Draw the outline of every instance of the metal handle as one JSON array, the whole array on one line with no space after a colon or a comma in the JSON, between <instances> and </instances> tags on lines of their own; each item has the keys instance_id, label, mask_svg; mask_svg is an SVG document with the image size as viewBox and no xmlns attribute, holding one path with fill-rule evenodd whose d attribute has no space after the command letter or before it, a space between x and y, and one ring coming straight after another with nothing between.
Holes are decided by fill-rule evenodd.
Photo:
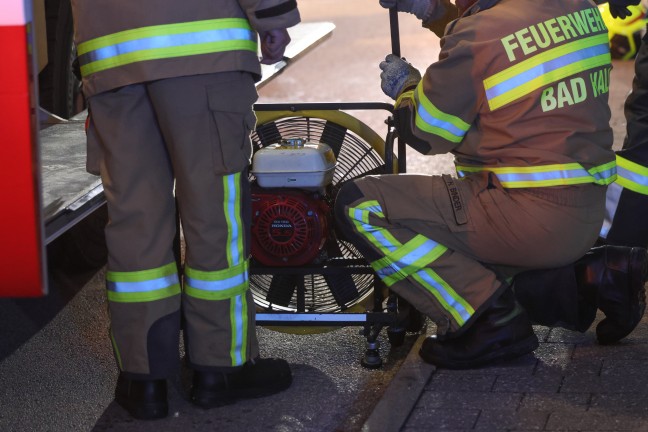
<instances>
[{"instance_id":1,"label":"metal handle","mask_svg":"<svg viewBox=\"0 0 648 432\"><path fill-rule=\"evenodd\" d=\"M392 54L396 55L397 57L401 57L399 34L398 12L397 11L396 6L389 9L390 26L391 44Z\"/></svg>"}]
</instances>

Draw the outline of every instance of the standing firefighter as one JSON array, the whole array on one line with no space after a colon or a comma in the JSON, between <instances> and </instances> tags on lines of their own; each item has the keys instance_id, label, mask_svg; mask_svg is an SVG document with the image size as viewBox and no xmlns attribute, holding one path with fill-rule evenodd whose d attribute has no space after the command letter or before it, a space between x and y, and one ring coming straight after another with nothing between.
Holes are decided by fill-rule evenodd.
<instances>
[{"instance_id":1,"label":"standing firefighter","mask_svg":"<svg viewBox=\"0 0 648 432\"><path fill-rule=\"evenodd\" d=\"M595 243L603 218L606 188L616 177L615 156L611 149L613 137L609 124L608 87L611 66L607 30L597 8L587 0L492 0L456 1L461 17L447 27L438 61L428 67L422 79L417 69L390 54L381 65L382 90L396 101L395 114L399 134L408 144L424 154L454 153L459 180L446 176L404 175L366 177L345 185L337 198L336 211L341 231L361 249L385 284L425 313L437 324L437 335L426 339L420 352L423 359L440 367L471 368L529 353L539 345L527 314L516 304L509 278L521 270L554 267L577 261Z\"/></svg>"},{"instance_id":2,"label":"standing firefighter","mask_svg":"<svg viewBox=\"0 0 648 432\"><path fill-rule=\"evenodd\" d=\"M188 364L194 372L191 399L198 406L209 408L233 402L238 398L268 395L287 388L291 382L290 368L283 359L259 359L254 320L254 306L248 287L250 199L247 171L252 148L249 135L256 122L252 107L257 98L254 82L261 76L257 47L257 31L261 39L262 63L278 62L290 38L286 30L300 21L295 0L202 0L170 1L72 0L80 68L91 115L89 149L97 143L100 155L88 164L98 163L108 204L109 222L106 231L109 254L106 278L111 322L110 336L120 371L115 399L136 418L151 419L168 415L166 380L177 368L181 314L183 319ZM173 248L176 231L176 198L186 241L186 256L182 288Z\"/></svg>"}]
</instances>

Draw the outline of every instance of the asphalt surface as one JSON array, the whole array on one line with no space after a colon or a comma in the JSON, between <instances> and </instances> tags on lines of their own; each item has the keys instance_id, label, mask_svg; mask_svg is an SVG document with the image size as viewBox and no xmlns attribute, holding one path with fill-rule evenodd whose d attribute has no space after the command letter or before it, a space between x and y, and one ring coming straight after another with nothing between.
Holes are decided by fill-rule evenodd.
<instances>
[{"instance_id":1,"label":"asphalt surface","mask_svg":"<svg viewBox=\"0 0 648 432\"><path fill-rule=\"evenodd\" d=\"M188 373L182 367L170 382L170 418L154 422L135 422L111 400L117 372L107 336L108 320L104 290L104 268L100 265L79 268L80 261L101 263L101 253L87 248L79 255L77 239L87 239L83 232L75 234L77 240L56 241L49 252L51 293L44 299L0 300L0 431L186 431L315 431L556 430L648 430L648 396L645 367L648 354L648 324L644 321L625 343L605 348L595 344L592 333L575 334L558 329L536 328L542 344L533 356L479 371L456 372L437 370L419 360L416 352L422 336L410 334L402 347L391 347L382 332L380 352L385 364L381 370L366 370L358 364L366 343L357 326L313 335L286 334L259 328L262 356L287 358L294 372L294 384L289 390L273 397L238 403L229 407L203 412L187 402ZM313 101L390 101L380 92L378 64L391 49L387 13L373 0L310 0L299 3L304 21L332 21L336 26L332 36L314 51L301 58L260 90L260 102ZM437 39L408 16L400 17L402 54L414 65L422 69L438 55ZM619 147L623 136L622 104L631 82L631 65L619 63L613 71L611 89L615 145ZM408 171L435 174L452 171L450 156L422 157L409 152ZM377 131L384 130L384 117L358 111L356 115Z\"/></svg>"}]
</instances>

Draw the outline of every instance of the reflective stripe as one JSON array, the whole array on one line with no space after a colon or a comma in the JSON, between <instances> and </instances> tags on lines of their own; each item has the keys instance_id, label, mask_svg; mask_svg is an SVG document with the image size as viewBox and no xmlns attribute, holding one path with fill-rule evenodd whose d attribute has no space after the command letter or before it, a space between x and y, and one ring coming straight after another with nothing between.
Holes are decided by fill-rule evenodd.
<instances>
[{"instance_id":1,"label":"reflective stripe","mask_svg":"<svg viewBox=\"0 0 648 432\"><path fill-rule=\"evenodd\" d=\"M230 18L161 25L128 30L87 41L78 45L79 60L82 75L87 76L100 71L140 61L237 50L257 51L257 36L246 19Z\"/></svg>"},{"instance_id":2,"label":"reflective stripe","mask_svg":"<svg viewBox=\"0 0 648 432\"><path fill-rule=\"evenodd\" d=\"M185 275L185 293L189 296L206 300L226 300L245 293L249 286L248 279L248 262L246 259L242 264L228 269L210 272L200 271L187 267Z\"/></svg>"},{"instance_id":3,"label":"reflective stripe","mask_svg":"<svg viewBox=\"0 0 648 432\"><path fill-rule=\"evenodd\" d=\"M121 302L133 302L152 301L166 298L180 293L180 287L176 264L171 263L159 268L132 272L121 272L107 271L106 276L107 295L110 301Z\"/></svg>"},{"instance_id":4,"label":"reflective stripe","mask_svg":"<svg viewBox=\"0 0 648 432\"><path fill-rule=\"evenodd\" d=\"M460 327L474 313L474 309L462 298L441 278L431 269L426 267L447 251L446 247L421 235L416 236L404 245L397 240L384 228L373 226L368 223L369 214L379 214L383 217L382 209L376 201L368 201L360 204L355 208L349 208L348 214L360 235L362 235L382 253L384 257L371 263L378 276L389 286L410 276L437 299L441 307L449 313Z\"/></svg>"},{"instance_id":5,"label":"reflective stripe","mask_svg":"<svg viewBox=\"0 0 648 432\"><path fill-rule=\"evenodd\" d=\"M349 208L348 213L350 218L353 222L357 230L361 233L379 250L385 255L397 249L398 241L385 229L368 224L370 214L384 219L384 215L378 202L374 200L360 203L357 208Z\"/></svg>"},{"instance_id":6,"label":"reflective stripe","mask_svg":"<svg viewBox=\"0 0 648 432\"><path fill-rule=\"evenodd\" d=\"M415 109L415 124L417 128L426 133L434 134L443 138L451 142L460 143L470 127L470 125L458 117L443 112L439 109L428 99L423 90L422 82L413 91L409 91L402 94L394 106L398 106L403 99L411 99Z\"/></svg>"},{"instance_id":7,"label":"reflective stripe","mask_svg":"<svg viewBox=\"0 0 648 432\"><path fill-rule=\"evenodd\" d=\"M227 247L227 257L229 266L233 267L242 263L243 249L243 226L241 216L241 193L240 189L241 173L237 173L223 177L225 218L228 228Z\"/></svg>"},{"instance_id":8,"label":"reflective stripe","mask_svg":"<svg viewBox=\"0 0 648 432\"><path fill-rule=\"evenodd\" d=\"M461 297L435 272L431 269L425 268L412 277L434 295L437 300L445 310L451 314L460 327L474 314L474 309Z\"/></svg>"},{"instance_id":9,"label":"reflective stripe","mask_svg":"<svg viewBox=\"0 0 648 432\"><path fill-rule=\"evenodd\" d=\"M470 173L486 171L495 173L503 186L509 188L546 187L551 186L593 183L601 185L608 185L616 179L616 162L614 161L586 170L579 163L558 164L530 167L487 167L455 166L459 177L464 177Z\"/></svg>"},{"instance_id":10,"label":"reflective stripe","mask_svg":"<svg viewBox=\"0 0 648 432\"><path fill-rule=\"evenodd\" d=\"M230 319L232 330L232 343L230 351L232 366L239 366L245 363L247 354L247 330L248 326L247 311L247 302L244 296L237 296L230 301Z\"/></svg>"},{"instance_id":11,"label":"reflective stripe","mask_svg":"<svg viewBox=\"0 0 648 432\"><path fill-rule=\"evenodd\" d=\"M611 63L608 34L604 33L573 42L545 51L500 72L484 80L484 85L489 106L492 111L521 98L544 86L558 81L564 78L587 70L606 65Z\"/></svg>"},{"instance_id":12,"label":"reflective stripe","mask_svg":"<svg viewBox=\"0 0 648 432\"><path fill-rule=\"evenodd\" d=\"M114 353L119 369L119 370L123 370L123 363L121 358L121 354L113 333L112 329L110 329L109 332L111 342L113 347Z\"/></svg>"},{"instance_id":13,"label":"reflective stripe","mask_svg":"<svg viewBox=\"0 0 648 432\"><path fill-rule=\"evenodd\" d=\"M448 249L446 247L421 235L417 235L411 240L395 251L376 261L371 264L377 274L385 283L388 287L414 273L432 263Z\"/></svg>"},{"instance_id":14,"label":"reflective stripe","mask_svg":"<svg viewBox=\"0 0 648 432\"><path fill-rule=\"evenodd\" d=\"M617 155L616 157L617 167L617 178L616 183L625 188L644 195L648 195L648 168Z\"/></svg>"},{"instance_id":15,"label":"reflective stripe","mask_svg":"<svg viewBox=\"0 0 648 432\"><path fill-rule=\"evenodd\" d=\"M604 221L599 234L599 237L606 239L612 226L619 202L622 191L625 189L617 183L613 183L608 186L606 193L606 204Z\"/></svg>"}]
</instances>

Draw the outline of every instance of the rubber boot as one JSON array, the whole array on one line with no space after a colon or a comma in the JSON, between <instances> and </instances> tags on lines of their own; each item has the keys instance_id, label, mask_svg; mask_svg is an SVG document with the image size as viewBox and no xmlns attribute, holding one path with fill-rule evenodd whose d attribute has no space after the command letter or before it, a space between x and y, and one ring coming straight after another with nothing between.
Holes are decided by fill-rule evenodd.
<instances>
[{"instance_id":1,"label":"rubber boot","mask_svg":"<svg viewBox=\"0 0 648 432\"><path fill-rule=\"evenodd\" d=\"M481 367L500 361L515 358L534 351L539 345L538 341L526 312L516 302L512 290L508 289L466 329L463 333L456 337L448 335L442 341L435 336L428 337L424 341L420 350L421 357L427 362L443 368L454 369L469 369Z\"/></svg>"},{"instance_id":2,"label":"rubber boot","mask_svg":"<svg viewBox=\"0 0 648 432\"><path fill-rule=\"evenodd\" d=\"M576 264L576 272L579 294L592 300L606 316L596 327L597 338L600 344L611 344L619 341L631 333L640 321L644 313L646 305L645 290L644 286L648 272L648 253L645 248L634 247L612 246L608 245L593 248L580 260Z\"/></svg>"},{"instance_id":3,"label":"rubber boot","mask_svg":"<svg viewBox=\"0 0 648 432\"><path fill-rule=\"evenodd\" d=\"M125 409L132 417L142 420L151 420L165 418L168 414L167 387L166 380L132 380L125 377L120 373L117 382L115 393L115 401Z\"/></svg>"},{"instance_id":4,"label":"rubber boot","mask_svg":"<svg viewBox=\"0 0 648 432\"><path fill-rule=\"evenodd\" d=\"M191 400L195 405L207 409L231 404L241 399L249 399L263 397L275 394L288 388L292 382L292 373L286 360L269 358L252 360L248 362L242 367L228 373L216 372L194 371Z\"/></svg>"}]
</instances>

